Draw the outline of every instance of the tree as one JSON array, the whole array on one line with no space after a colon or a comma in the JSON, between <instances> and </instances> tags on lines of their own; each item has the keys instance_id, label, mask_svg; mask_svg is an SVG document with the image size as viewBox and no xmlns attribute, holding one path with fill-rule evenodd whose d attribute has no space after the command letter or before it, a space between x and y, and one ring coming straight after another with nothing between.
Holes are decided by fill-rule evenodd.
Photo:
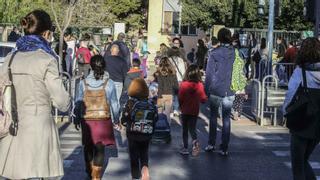
<instances>
[{"instance_id":1,"label":"tree","mask_svg":"<svg viewBox=\"0 0 320 180\"><path fill-rule=\"evenodd\" d=\"M185 25L189 24L194 25L201 28L205 30L211 27L212 25L217 24L225 24L225 22L231 20L232 18L232 7L229 5L232 4L232 0L227 0L223 1L217 0L182 0L182 24L186 24Z\"/></svg>"},{"instance_id":2,"label":"tree","mask_svg":"<svg viewBox=\"0 0 320 180\"><path fill-rule=\"evenodd\" d=\"M107 4L105 0L94 0L96 1L88 0L82 0L77 4L76 9L74 13L74 17L71 22L71 25L77 27L91 27L104 26L108 26L112 25L117 17L111 12L112 7L108 4Z\"/></svg>"},{"instance_id":3,"label":"tree","mask_svg":"<svg viewBox=\"0 0 320 180\"><path fill-rule=\"evenodd\" d=\"M145 6L144 8L145 3L141 0L106 0L106 3L111 7L110 12L116 16L116 19L114 19L114 22L123 22L127 24L127 30L136 30L142 28L143 28L144 24L144 13Z\"/></svg>"},{"instance_id":4,"label":"tree","mask_svg":"<svg viewBox=\"0 0 320 180\"><path fill-rule=\"evenodd\" d=\"M277 29L294 30L307 30L312 28L313 24L309 22L305 21L303 13L304 4L304 0L297 0L293 1L289 0L282 0L281 14L280 17L276 18L276 27Z\"/></svg>"},{"instance_id":5,"label":"tree","mask_svg":"<svg viewBox=\"0 0 320 180\"><path fill-rule=\"evenodd\" d=\"M257 12L258 6L258 0L224 0L226 1L218 0L182 0L183 9L182 12L182 20L183 24L191 24L201 28L205 30L215 24L223 24L229 27L259 28L267 28L268 18L268 13L265 14L265 16L258 16ZM280 17L277 17L275 25L276 29L291 30L302 30L309 29L313 26L304 20L303 13L303 4L304 0L281 0L281 13ZM264 12L268 12L268 1L266 0L266 8Z\"/></svg>"},{"instance_id":6,"label":"tree","mask_svg":"<svg viewBox=\"0 0 320 180\"><path fill-rule=\"evenodd\" d=\"M1 8L0 15L0 22L2 23L6 23L19 24L21 19L28 13L35 9L47 9L44 7L47 7L47 2L44 0L0 0L0 10Z\"/></svg>"},{"instance_id":7,"label":"tree","mask_svg":"<svg viewBox=\"0 0 320 180\"><path fill-rule=\"evenodd\" d=\"M62 69L61 66L61 60L63 56L63 48L64 34L67 29L69 26L73 16L74 10L76 6L81 0L50 0L50 4L51 10L53 14L55 22L55 24L60 34L59 39L59 58L60 56L59 62L59 66L60 70Z\"/></svg>"}]
</instances>

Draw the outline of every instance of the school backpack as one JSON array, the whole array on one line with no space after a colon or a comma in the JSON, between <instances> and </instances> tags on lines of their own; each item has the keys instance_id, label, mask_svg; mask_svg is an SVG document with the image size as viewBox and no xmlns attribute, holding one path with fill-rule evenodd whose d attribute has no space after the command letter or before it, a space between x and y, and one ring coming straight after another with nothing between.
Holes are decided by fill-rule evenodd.
<instances>
[{"instance_id":1,"label":"school backpack","mask_svg":"<svg viewBox=\"0 0 320 180\"><path fill-rule=\"evenodd\" d=\"M155 105L149 101L147 100L135 100L133 107L132 105L131 114L131 120L128 127L127 127L129 132L150 136L154 133L154 128L157 117L157 110Z\"/></svg>"},{"instance_id":2,"label":"school backpack","mask_svg":"<svg viewBox=\"0 0 320 180\"><path fill-rule=\"evenodd\" d=\"M84 114L83 118L86 120L106 120L110 118L111 116L110 111L110 107L106 99L106 97L105 88L107 84L107 79L103 84L103 88L98 90L89 90L88 85L84 79L85 92L84 90Z\"/></svg>"},{"instance_id":3,"label":"school backpack","mask_svg":"<svg viewBox=\"0 0 320 180\"><path fill-rule=\"evenodd\" d=\"M247 84L247 81L243 71L245 63L244 62L239 55L239 51L237 50L235 50L235 60L233 65L232 76L231 86L231 90L235 92L239 91L243 91L245 88Z\"/></svg>"},{"instance_id":4,"label":"school backpack","mask_svg":"<svg viewBox=\"0 0 320 180\"><path fill-rule=\"evenodd\" d=\"M15 55L15 52L11 57L8 64L8 68L7 71L5 71L1 72L0 77L0 139L8 135L10 130L11 134L11 135L15 136L17 133L18 124L17 113L15 110L17 105L16 100L15 91L12 80L11 65L13 59Z\"/></svg>"}]
</instances>

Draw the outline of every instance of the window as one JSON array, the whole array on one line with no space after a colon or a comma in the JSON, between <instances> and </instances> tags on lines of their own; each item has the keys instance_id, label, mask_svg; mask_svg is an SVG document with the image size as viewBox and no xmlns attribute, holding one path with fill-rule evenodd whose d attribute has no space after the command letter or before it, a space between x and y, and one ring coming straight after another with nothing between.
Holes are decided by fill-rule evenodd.
<instances>
[{"instance_id":1,"label":"window","mask_svg":"<svg viewBox=\"0 0 320 180\"><path fill-rule=\"evenodd\" d=\"M174 34L178 34L179 32L179 20L180 22L179 15L181 13L177 12L172 12L173 14L173 32Z\"/></svg>"},{"instance_id":2,"label":"window","mask_svg":"<svg viewBox=\"0 0 320 180\"><path fill-rule=\"evenodd\" d=\"M182 7L180 1L181 0L164 0L163 9L162 26L161 31L162 33L171 34L177 34L181 33L183 35L195 35L197 34L197 30L196 27L192 26L181 26L180 19L180 13L182 9ZM180 27L180 32L179 30Z\"/></svg>"},{"instance_id":3,"label":"window","mask_svg":"<svg viewBox=\"0 0 320 180\"><path fill-rule=\"evenodd\" d=\"M8 53L9 54L13 49L13 47L11 47L1 46L0 49L0 57L6 57Z\"/></svg>"},{"instance_id":4,"label":"window","mask_svg":"<svg viewBox=\"0 0 320 180\"><path fill-rule=\"evenodd\" d=\"M164 14L162 30L163 33L174 34L178 34L179 32L179 12L177 12L165 11Z\"/></svg>"},{"instance_id":5,"label":"window","mask_svg":"<svg viewBox=\"0 0 320 180\"><path fill-rule=\"evenodd\" d=\"M183 25L185 26L181 26L181 34L184 35L197 35L197 28L195 26L191 25Z\"/></svg>"}]
</instances>

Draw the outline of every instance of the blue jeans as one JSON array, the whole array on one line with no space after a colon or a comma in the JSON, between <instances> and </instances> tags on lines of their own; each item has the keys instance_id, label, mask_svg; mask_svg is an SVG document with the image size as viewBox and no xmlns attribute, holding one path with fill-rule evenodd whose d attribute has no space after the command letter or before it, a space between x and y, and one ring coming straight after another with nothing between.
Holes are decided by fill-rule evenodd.
<instances>
[{"instance_id":1,"label":"blue jeans","mask_svg":"<svg viewBox=\"0 0 320 180\"><path fill-rule=\"evenodd\" d=\"M122 94L123 87L123 83L121 82L114 82L116 90L116 94L118 102L120 103L120 98Z\"/></svg>"},{"instance_id":2,"label":"blue jeans","mask_svg":"<svg viewBox=\"0 0 320 180\"><path fill-rule=\"evenodd\" d=\"M222 115L222 121L223 123L221 141L222 142L220 146L221 150L226 151L227 151L230 138L231 125L230 120L231 112L233 104L233 102L235 98L234 96L220 97L212 95L211 94L209 98L210 108L210 118L209 135L209 139L208 144L214 146L216 142L217 130L217 121L219 113L219 108L221 105Z\"/></svg>"}]
</instances>

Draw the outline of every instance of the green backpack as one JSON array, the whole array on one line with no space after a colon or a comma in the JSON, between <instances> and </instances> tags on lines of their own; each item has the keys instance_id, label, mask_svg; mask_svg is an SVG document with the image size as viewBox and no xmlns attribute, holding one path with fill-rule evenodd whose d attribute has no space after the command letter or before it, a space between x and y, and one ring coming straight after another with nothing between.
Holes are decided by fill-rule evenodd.
<instances>
[{"instance_id":1,"label":"green backpack","mask_svg":"<svg viewBox=\"0 0 320 180\"><path fill-rule=\"evenodd\" d=\"M244 70L245 63L241 58L239 55L239 52L236 48L235 53L235 60L233 66L232 75L231 90L235 92L239 91L243 91L245 88L247 84L247 80L244 74L243 68Z\"/></svg>"}]
</instances>

